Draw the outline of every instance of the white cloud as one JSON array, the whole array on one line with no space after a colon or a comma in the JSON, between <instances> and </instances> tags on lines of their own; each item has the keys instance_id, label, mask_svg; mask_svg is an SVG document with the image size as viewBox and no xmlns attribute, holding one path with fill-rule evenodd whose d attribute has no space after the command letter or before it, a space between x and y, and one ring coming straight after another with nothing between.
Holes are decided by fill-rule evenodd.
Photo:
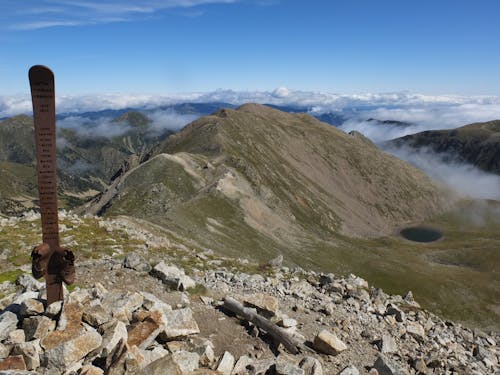
<instances>
[{"instance_id":1,"label":"white cloud","mask_svg":"<svg viewBox=\"0 0 500 375\"><path fill-rule=\"evenodd\" d=\"M151 128L152 132L150 136L154 136L159 135L168 130L173 131L177 131L184 127L184 126L198 118L200 116L189 114L191 115L186 115L180 114L172 110L159 110L146 114L152 121Z\"/></svg>"},{"instance_id":2,"label":"white cloud","mask_svg":"<svg viewBox=\"0 0 500 375\"><path fill-rule=\"evenodd\" d=\"M479 199L487 199L500 200L500 176L482 171L473 165L459 162L451 155L440 153L438 154L427 148L394 147L385 149L399 158L412 164L426 173L432 178L445 184L453 190L464 195Z\"/></svg>"},{"instance_id":3,"label":"white cloud","mask_svg":"<svg viewBox=\"0 0 500 375\"><path fill-rule=\"evenodd\" d=\"M371 110L365 111L345 122L340 128L347 132L355 130L360 132L375 142L381 142L410 134L428 130L449 129L476 122L482 122L496 119L500 119L500 101L496 102L493 100L481 101L476 98L470 98L468 103L453 103L436 101L432 103L427 101L425 105L420 103L414 106L408 105L396 108L382 107ZM408 126L383 125L375 121L366 121L371 118L382 120L394 120L408 123ZM461 99L465 102L465 97Z\"/></svg>"},{"instance_id":4,"label":"white cloud","mask_svg":"<svg viewBox=\"0 0 500 375\"><path fill-rule=\"evenodd\" d=\"M349 119L341 128L346 131L357 130L377 142L424 130L452 128L474 122L500 119L500 97L492 96L453 96L449 95L435 96L407 93L373 94L369 93L348 95L323 92L298 91L282 87L272 91L247 91L217 90L213 92L159 95L149 94L119 94L67 95L57 96L57 113L77 113L110 109L136 108L153 109L160 106L185 102L224 102L235 105L251 102L304 107L314 114L319 114L330 111L340 112ZM29 95L21 96L0 96L0 118L31 112L31 103ZM381 126L376 122L366 122L370 117L379 120L396 120L411 123L409 127Z\"/></svg>"},{"instance_id":5,"label":"white cloud","mask_svg":"<svg viewBox=\"0 0 500 375\"><path fill-rule=\"evenodd\" d=\"M106 137L108 138L122 135L131 129L126 123L120 122L113 122L111 118L103 117L97 120L90 120L86 118L77 116L71 116L58 121L56 125L60 128L72 129L81 135L89 137Z\"/></svg>"}]
</instances>

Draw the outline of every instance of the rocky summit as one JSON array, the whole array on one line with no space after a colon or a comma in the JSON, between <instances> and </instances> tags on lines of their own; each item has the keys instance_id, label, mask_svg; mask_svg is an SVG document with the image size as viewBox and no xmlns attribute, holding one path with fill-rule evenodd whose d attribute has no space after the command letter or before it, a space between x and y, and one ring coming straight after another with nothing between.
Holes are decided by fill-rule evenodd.
<instances>
[{"instance_id":1,"label":"rocky summit","mask_svg":"<svg viewBox=\"0 0 500 375\"><path fill-rule=\"evenodd\" d=\"M500 371L499 334L465 327L422 309L410 291L404 295L390 295L355 275L342 276L287 267L280 257L259 265L247 260L222 257L209 250L201 252L168 243L174 252L159 252L154 249L165 244L165 237L129 222L98 220L112 243L113 254L94 256L80 254L77 271L78 286L65 290L65 300L46 306L45 285L22 271L15 280L0 283L0 374L162 374L191 375L200 374L238 375L259 374L300 375L343 374L494 374ZM128 234L128 244L139 244L135 249L124 247L114 235L114 229L125 226ZM235 301L242 306L235 314L227 301ZM74 215L73 222L83 226L83 221ZM99 234L93 228L94 238Z\"/></svg>"}]
</instances>

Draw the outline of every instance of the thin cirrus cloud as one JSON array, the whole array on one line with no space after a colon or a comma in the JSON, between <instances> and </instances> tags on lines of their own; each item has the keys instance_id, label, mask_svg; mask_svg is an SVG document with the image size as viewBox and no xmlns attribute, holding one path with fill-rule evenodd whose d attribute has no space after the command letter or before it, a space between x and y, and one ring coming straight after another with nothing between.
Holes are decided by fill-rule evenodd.
<instances>
[{"instance_id":1,"label":"thin cirrus cloud","mask_svg":"<svg viewBox=\"0 0 500 375\"><path fill-rule=\"evenodd\" d=\"M77 1L57 0L29 0L24 3L22 8L14 3L5 6L2 10L3 14L0 18L5 20L4 25L7 29L25 31L61 26L65 27L120 22L128 22L147 17L168 9L185 9L210 4L222 3L229 4L240 0L148 0L140 2L123 0L90 1L86 0Z\"/></svg>"}]
</instances>

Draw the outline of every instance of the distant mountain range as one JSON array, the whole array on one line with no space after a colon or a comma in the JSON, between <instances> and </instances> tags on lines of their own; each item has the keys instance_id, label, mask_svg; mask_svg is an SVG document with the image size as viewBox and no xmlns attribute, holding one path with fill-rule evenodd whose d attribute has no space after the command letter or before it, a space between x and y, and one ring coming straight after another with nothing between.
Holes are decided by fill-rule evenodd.
<instances>
[{"instance_id":1,"label":"distant mountain range","mask_svg":"<svg viewBox=\"0 0 500 375\"><path fill-rule=\"evenodd\" d=\"M57 135L57 148L59 189L63 203L71 207L82 203L106 188L114 176L123 164L132 165L149 151L150 147L172 132L167 130L159 134L155 132L151 137L150 119L140 112L127 112L112 120L117 127L122 126L127 130L118 136L106 137L89 133L81 133L74 129L59 128ZM37 200L36 183L34 131L33 120L30 116L19 115L0 122L0 165L2 172L11 177L1 182L0 190L2 194L2 203L0 203L0 211L11 213L19 212L36 205Z\"/></svg>"}]
</instances>

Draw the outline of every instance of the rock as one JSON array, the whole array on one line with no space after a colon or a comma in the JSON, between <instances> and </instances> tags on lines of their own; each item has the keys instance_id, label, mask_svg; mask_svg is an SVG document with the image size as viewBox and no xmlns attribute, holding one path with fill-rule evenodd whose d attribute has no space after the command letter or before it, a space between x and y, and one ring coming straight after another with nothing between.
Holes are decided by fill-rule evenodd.
<instances>
[{"instance_id":1,"label":"rock","mask_svg":"<svg viewBox=\"0 0 500 375\"><path fill-rule=\"evenodd\" d=\"M286 355L280 354L276 360L275 367L276 375L305 375L305 370L296 365L291 361L293 361L290 357Z\"/></svg>"},{"instance_id":2,"label":"rock","mask_svg":"<svg viewBox=\"0 0 500 375\"><path fill-rule=\"evenodd\" d=\"M276 316L279 310L278 302L277 298L266 294L260 293L255 294L247 295L242 298L244 305L256 308L259 313L268 318Z\"/></svg>"},{"instance_id":3,"label":"rock","mask_svg":"<svg viewBox=\"0 0 500 375\"><path fill-rule=\"evenodd\" d=\"M341 375L359 375L359 371L355 366L351 365L350 365L346 367L338 374Z\"/></svg>"},{"instance_id":4,"label":"rock","mask_svg":"<svg viewBox=\"0 0 500 375\"><path fill-rule=\"evenodd\" d=\"M0 359L4 359L8 357L10 353L11 348L9 344L9 346L3 345L5 344L0 343Z\"/></svg>"},{"instance_id":5,"label":"rock","mask_svg":"<svg viewBox=\"0 0 500 375\"><path fill-rule=\"evenodd\" d=\"M249 371L248 367L253 363L253 359L248 356L245 355L240 357L234 366L233 371L232 369L231 375L249 375Z\"/></svg>"},{"instance_id":6,"label":"rock","mask_svg":"<svg viewBox=\"0 0 500 375\"><path fill-rule=\"evenodd\" d=\"M306 357L300 362L299 366L304 370L305 375L323 375L323 371L322 366L318 359L317 359L313 357Z\"/></svg>"},{"instance_id":7,"label":"rock","mask_svg":"<svg viewBox=\"0 0 500 375\"><path fill-rule=\"evenodd\" d=\"M195 347L194 351L200 355L200 365L206 367L211 367L214 362L215 362L215 356L213 348L213 344L209 341L208 340L203 343L202 344Z\"/></svg>"},{"instance_id":8,"label":"rock","mask_svg":"<svg viewBox=\"0 0 500 375\"><path fill-rule=\"evenodd\" d=\"M21 303L20 314L23 317L37 315L42 314L44 311L44 307L43 303L35 299L30 298L25 300Z\"/></svg>"},{"instance_id":9,"label":"rock","mask_svg":"<svg viewBox=\"0 0 500 375\"><path fill-rule=\"evenodd\" d=\"M166 312L162 314L162 321L164 328L163 332L160 334L165 340L169 340L181 337L199 333L200 332L197 324L193 316L192 310L189 308L184 308L182 309L174 310Z\"/></svg>"},{"instance_id":10,"label":"rock","mask_svg":"<svg viewBox=\"0 0 500 375\"><path fill-rule=\"evenodd\" d=\"M27 369L23 356L19 355L13 355L15 356L10 356L2 360L0 360L0 371L9 370L27 370Z\"/></svg>"},{"instance_id":11,"label":"rock","mask_svg":"<svg viewBox=\"0 0 500 375\"><path fill-rule=\"evenodd\" d=\"M405 315L403 311L402 311L398 308L394 306L391 305L387 307L385 314L390 316L394 316L395 320L398 322L404 322L405 318Z\"/></svg>"},{"instance_id":12,"label":"rock","mask_svg":"<svg viewBox=\"0 0 500 375\"><path fill-rule=\"evenodd\" d=\"M398 348L395 340L391 335L385 334L382 337L381 341L381 345L380 349L382 353L394 353L398 351Z\"/></svg>"},{"instance_id":13,"label":"rock","mask_svg":"<svg viewBox=\"0 0 500 375\"><path fill-rule=\"evenodd\" d=\"M82 320L83 310L81 303L75 303L71 302L63 304L62 310L59 319L57 326L57 331L74 331L80 329Z\"/></svg>"},{"instance_id":14,"label":"rock","mask_svg":"<svg viewBox=\"0 0 500 375\"><path fill-rule=\"evenodd\" d=\"M296 327L297 326L297 322L295 319L289 318L285 318L278 322L279 327L280 326L286 328Z\"/></svg>"},{"instance_id":15,"label":"rock","mask_svg":"<svg viewBox=\"0 0 500 375\"><path fill-rule=\"evenodd\" d=\"M100 328L102 335L102 341L98 350L100 357L109 357L111 353L116 352L118 347L121 342L123 344L127 342L128 338L128 334L126 325L122 322L116 320Z\"/></svg>"},{"instance_id":16,"label":"rock","mask_svg":"<svg viewBox=\"0 0 500 375\"><path fill-rule=\"evenodd\" d=\"M37 280L30 275L28 274L21 274L23 275L19 276L16 282L19 285L23 287L23 292L32 291L38 291L44 287L43 283Z\"/></svg>"},{"instance_id":17,"label":"rock","mask_svg":"<svg viewBox=\"0 0 500 375\"><path fill-rule=\"evenodd\" d=\"M425 332L423 327L418 323L413 322L409 322L406 326L406 332L412 336L416 339L422 342L425 338Z\"/></svg>"},{"instance_id":18,"label":"rock","mask_svg":"<svg viewBox=\"0 0 500 375\"><path fill-rule=\"evenodd\" d=\"M40 365L40 355L42 351L40 344L40 340L33 340L35 341L26 342L15 345L12 351L12 354L21 355L23 356L26 366L27 370L36 370Z\"/></svg>"},{"instance_id":19,"label":"rock","mask_svg":"<svg viewBox=\"0 0 500 375\"><path fill-rule=\"evenodd\" d=\"M92 327L97 328L101 325L111 320L111 316L110 311L105 309L100 303L87 307L84 311L83 309L82 320L92 326Z\"/></svg>"},{"instance_id":20,"label":"rock","mask_svg":"<svg viewBox=\"0 0 500 375\"><path fill-rule=\"evenodd\" d=\"M17 329L18 320L17 316L13 313L9 311L5 311L7 312L3 312L0 316L0 341L4 341L13 330Z\"/></svg>"},{"instance_id":21,"label":"rock","mask_svg":"<svg viewBox=\"0 0 500 375\"><path fill-rule=\"evenodd\" d=\"M108 292L102 300L102 305L105 310L111 311L112 317L123 322L128 323L132 318L132 313L140 307L142 306L144 298L141 294L134 292L119 293L117 292Z\"/></svg>"},{"instance_id":22,"label":"rock","mask_svg":"<svg viewBox=\"0 0 500 375\"><path fill-rule=\"evenodd\" d=\"M328 354L335 355L347 349L347 346L334 334L326 330L322 330L314 339L313 346L319 351L323 353Z\"/></svg>"},{"instance_id":23,"label":"rock","mask_svg":"<svg viewBox=\"0 0 500 375\"><path fill-rule=\"evenodd\" d=\"M282 266L283 260L284 259L282 254L279 254L278 256L274 258L270 261L269 260L269 265L274 268L279 268Z\"/></svg>"},{"instance_id":24,"label":"rock","mask_svg":"<svg viewBox=\"0 0 500 375\"><path fill-rule=\"evenodd\" d=\"M144 292L140 292L140 293L143 297L143 303L142 305L145 309L150 311L157 310L165 312L173 310L172 309L172 307L168 304L164 302L154 295L150 293Z\"/></svg>"},{"instance_id":25,"label":"rock","mask_svg":"<svg viewBox=\"0 0 500 375\"><path fill-rule=\"evenodd\" d=\"M178 283L177 284L177 290L181 291L185 291L188 289L194 288L196 285L195 281L193 279L186 275L182 275L179 279Z\"/></svg>"},{"instance_id":26,"label":"rock","mask_svg":"<svg viewBox=\"0 0 500 375\"><path fill-rule=\"evenodd\" d=\"M235 359L234 357L231 353L226 351L221 357L217 365L216 370L219 372L223 375L230 375L233 370L235 363Z\"/></svg>"},{"instance_id":27,"label":"rock","mask_svg":"<svg viewBox=\"0 0 500 375\"><path fill-rule=\"evenodd\" d=\"M426 374L428 370L428 369L424 360L420 358L414 360L412 366L419 374Z\"/></svg>"},{"instance_id":28,"label":"rock","mask_svg":"<svg viewBox=\"0 0 500 375\"><path fill-rule=\"evenodd\" d=\"M275 361L272 359L265 359L261 360L255 360L250 364L249 364L247 368L247 372L243 372L242 374L247 375L247 374L251 375L256 374L268 374L272 373L272 372L275 367Z\"/></svg>"},{"instance_id":29,"label":"rock","mask_svg":"<svg viewBox=\"0 0 500 375\"><path fill-rule=\"evenodd\" d=\"M142 371L143 374L154 375L183 375L179 367L173 360L172 355L167 355L153 362L145 367Z\"/></svg>"},{"instance_id":30,"label":"rock","mask_svg":"<svg viewBox=\"0 0 500 375\"><path fill-rule=\"evenodd\" d=\"M63 303L62 301L56 301L47 306L47 307L45 311L45 315L51 319L59 315L62 309Z\"/></svg>"},{"instance_id":31,"label":"rock","mask_svg":"<svg viewBox=\"0 0 500 375\"><path fill-rule=\"evenodd\" d=\"M409 372L402 367L395 361L387 357L380 353L373 367L377 370L379 375L409 375Z\"/></svg>"},{"instance_id":32,"label":"rock","mask_svg":"<svg viewBox=\"0 0 500 375\"><path fill-rule=\"evenodd\" d=\"M128 327L128 340L127 342L129 346L136 346L141 349L145 349L150 346L159 334L164 328L162 321L162 316L161 312L157 311L152 311L147 318Z\"/></svg>"},{"instance_id":33,"label":"rock","mask_svg":"<svg viewBox=\"0 0 500 375\"><path fill-rule=\"evenodd\" d=\"M184 271L172 265L168 266L162 261L153 268L151 272L152 275L158 278L164 283L173 288L177 290L183 291L187 289L195 286L197 284L189 276L185 275Z\"/></svg>"},{"instance_id":34,"label":"rock","mask_svg":"<svg viewBox=\"0 0 500 375\"><path fill-rule=\"evenodd\" d=\"M145 366L165 356L169 355L169 351L162 347L164 346L156 345L153 349L149 350L142 350L142 354L144 358L144 364Z\"/></svg>"},{"instance_id":35,"label":"rock","mask_svg":"<svg viewBox=\"0 0 500 375\"><path fill-rule=\"evenodd\" d=\"M172 359L179 367L182 373L188 373L193 371L199 367L199 362L200 356L196 353L190 352L188 351L183 350L172 353Z\"/></svg>"},{"instance_id":36,"label":"rock","mask_svg":"<svg viewBox=\"0 0 500 375\"><path fill-rule=\"evenodd\" d=\"M101 335L96 332L87 332L71 340L63 342L49 350L45 351L42 356L43 360L42 361L43 366L49 368L54 368L63 371L76 362L84 358L87 354L96 349L101 345L102 341Z\"/></svg>"},{"instance_id":37,"label":"rock","mask_svg":"<svg viewBox=\"0 0 500 375\"><path fill-rule=\"evenodd\" d=\"M79 375L103 375L105 371L100 368L92 365L86 365L84 366L83 366L79 373Z\"/></svg>"},{"instance_id":38,"label":"rock","mask_svg":"<svg viewBox=\"0 0 500 375\"><path fill-rule=\"evenodd\" d=\"M27 342L35 339L42 339L46 337L48 333L55 330L56 322L45 316L32 316L34 317L25 318L23 321L23 329L25 333Z\"/></svg>"},{"instance_id":39,"label":"rock","mask_svg":"<svg viewBox=\"0 0 500 375\"><path fill-rule=\"evenodd\" d=\"M125 258L123 262L123 266L126 268L132 269L139 272L150 272L152 268L148 261L145 258L138 254L132 253L133 254L128 254Z\"/></svg>"},{"instance_id":40,"label":"rock","mask_svg":"<svg viewBox=\"0 0 500 375\"><path fill-rule=\"evenodd\" d=\"M5 341L6 344L18 344L22 343L26 341L25 334L24 330L20 329L17 329L10 332L9 335Z\"/></svg>"}]
</instances>

